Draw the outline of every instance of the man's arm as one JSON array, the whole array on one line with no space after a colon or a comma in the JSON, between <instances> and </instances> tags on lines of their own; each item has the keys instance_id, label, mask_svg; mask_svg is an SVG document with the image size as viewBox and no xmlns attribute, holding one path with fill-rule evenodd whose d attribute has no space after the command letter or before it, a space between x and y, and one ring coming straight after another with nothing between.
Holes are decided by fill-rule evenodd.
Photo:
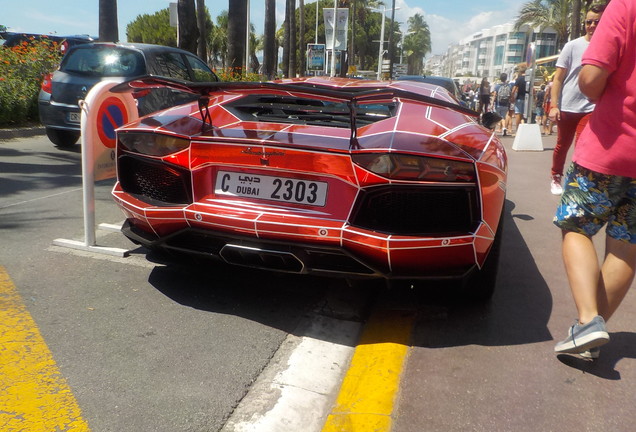
<instances>
[{"instance_id":1,"label":"man's arm","mask_svg":"<svg viewBox=\"0 0 636 432\"><path fill-rule=\"evenodd\" d=\"M588 64L583 66L579 75L579 87L582 93L592 102L596 102L604 91L606 86L609 73L607 70L595 65L590 65Z\"/></svg>"},{"instance_id":2,"label":"man's arm","mask_svg":"<svg viewBox=\"0 0 636 432\"><path fill-rule=\"evenodd\" d=\"M560 120L560 112L561 94L563 83L567 74L567 69L559 67L557 67L553 80L551 92L551 108L548 114L551 121L556 121Z\"/></svg>"}]
</instances>

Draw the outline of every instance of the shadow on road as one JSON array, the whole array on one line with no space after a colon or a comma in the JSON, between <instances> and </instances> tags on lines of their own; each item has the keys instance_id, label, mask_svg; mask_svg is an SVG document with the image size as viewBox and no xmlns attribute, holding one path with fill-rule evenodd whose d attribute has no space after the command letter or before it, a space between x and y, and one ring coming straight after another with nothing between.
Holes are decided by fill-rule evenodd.
<instances>
[{"instance_id":1,"label":"shadow on road","mask_svg":"<svg viewBox=\"0 0 636 432\"><path fill-rule=\"evenodd\" d=\"M418 285L413 289L398 287L387 288L383 283L363 283L347 285L343 280L273 273L223 265L212 262L198 265L172 265L154 268L149 279L150 283L167 296L180 304L211 312L233 314L293 333L295 324L305 314L311 311L329 314L347 319L364 320L369 306L416 311L418 319L411 344L424 347L443 347L476 344L489 346L526 344L552 339L547 327L552 305L551 293L514 221L518 218L522 219L527 216L514 214L514 203L506 201L505 225L497 287L492 300L486 303L468 304L455 295L449 294L454 287L444 283Z\"/></svg>"},{"instance_id":2,"label":"shadow on road","mask_svg":"<svg viewBox=\"0 0 636 432\"><path fill-rule=\"evenodd\" d=\"M610 333L611 343L601 347L601 354L599 358L595 360L585 359L579 356L563 354L557 356L558 360L568 366L579 370L584 373L590 374L598 377L610 380L621 380L620 372L616 369L616 365L625 358L636 359L636 333L628 332L618 332L616 333Z\"/></svg>"},{"instance_id":3,"label":"shadow on road","mask_svg":"<svg viewBox=\"0 0 636 432\"><path fill-rule=\"evenodd\" d=\"M496 292L490 302L479 304L444 304L447 309L445 314L439 311L431 317L422 314L414 338L414 345L433 348L469 345L473 344L489 346L528 344L553 339L547 327L552 307L552 298L548 285L541 274L529 249L516 224L516 219L525 220L532 216L514 213L515 204L507 200L505 214L504 233Z\"/></svg>"}]
</instances>

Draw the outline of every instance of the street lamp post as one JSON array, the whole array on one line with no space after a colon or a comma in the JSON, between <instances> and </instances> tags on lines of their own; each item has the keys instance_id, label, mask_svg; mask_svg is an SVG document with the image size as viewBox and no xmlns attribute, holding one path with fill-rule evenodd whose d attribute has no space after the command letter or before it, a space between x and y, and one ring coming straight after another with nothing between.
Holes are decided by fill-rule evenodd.
<instances>
[{"instance_id":1,"label":"street lamp post","mask_svg":"<svg viewBox=\"0 0 636 432\"><path fill-rule=\"evenodd\" d=\"M392 31L395 19L395 12L396 8L395 5L396 1L394 0L392 2L391 28L391 32L389 34L389 45L388 49L389 65L389 78L392 79L393 77L393 65L392 61L393 55L393 47L392 43L393 39L393 31Z\"/></svg>"},{"instance_id":2,"label":"street lamp post","mask_svg":"<svg viewBox=\"0 0 636 432\"><path fill-rule=\"evenodd\" d=\"M315 24L315 44L318 44L318 12L319 0L316 0L316 5Z\"/></svg>"},{"instance_id":3,"label":"street lamp post","mask_svg":"<svg viewBox=\"0 0 636 432\"><path fill-rule=\"evenodd\" d=\"M387 7L383 6L382 17L381 31L380 40L378 59L377 80L381 80L381 73L383 57L384 47L384 43L385 21L385 16L386 8Z\"/></svg>"},{"instance_id":4,"label":"street lamp post","mask_svg":"<svg viewBox=\"0 0 636 432\"><path fill-rule=\"evenodd\" d=\"M335 65L336 61L335 54L336 39L337 29L337 2L338 1L334 0L333 17L333 29L332 46L332 50L331 69L330 76L333 77L335 76L336 67Z\"/></svg>"},{"instance_id":5,"label":"street lamp post","mask_svg":"<svg viewBox=\"0 0 636 432\"><path fill-rule=\"evenodd\" d=\"M378 58L378 62L377 79L380 80L381 78L381 73L382 63L384 51L384 42L385 24L385 20L386 6L383 5L382 14L382 22L381 27L380 44ZM394 7L393 9L396 10L400 9L399 7L397 8ZM373 9L378 11L381 9L377 9Z\"/></svg>"},{"instance_id":6,"label":"street lamp post","mask_svg":"<svg viewBox=\"0 0 636 432\"><path fill-rule=\"evenodd\" d=\"M400 60L400 64L403 64L403 50L404 40L405 36L416 33L413 31L409 32L399 32L401 33Z\"/></svg>"}]
</instances>

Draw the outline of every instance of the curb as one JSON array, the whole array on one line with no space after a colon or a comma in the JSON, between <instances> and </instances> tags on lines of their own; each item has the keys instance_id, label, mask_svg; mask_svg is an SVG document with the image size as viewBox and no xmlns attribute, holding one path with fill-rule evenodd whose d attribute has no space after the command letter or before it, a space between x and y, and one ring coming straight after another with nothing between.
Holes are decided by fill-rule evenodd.
<instances>
[{"instance_id":1,"label":"curb","mask_svg":"<svg viewBox=\"0 0 636 432\"><path fill-rule=\"evenodd\" d=\"M45 126L31 126L29 127L22 127L7 129L0 129L0 140L7 140L19 138L23 138L36 136L45 134Z\"/></svg>"}]
</instances>

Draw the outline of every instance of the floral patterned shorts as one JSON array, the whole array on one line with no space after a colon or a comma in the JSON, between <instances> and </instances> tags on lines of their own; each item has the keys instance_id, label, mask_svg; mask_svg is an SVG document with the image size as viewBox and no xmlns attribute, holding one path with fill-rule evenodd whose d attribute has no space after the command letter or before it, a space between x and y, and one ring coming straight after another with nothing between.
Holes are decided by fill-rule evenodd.
<instances>
[{"instance_id":1,"label":"floral patterned shorts","mask_svg":"<svg viewBox=\"0 0 636 432\"><path fill-rule=\"evenodd\" d=\"M580 233L590 237L594 235L607 223L606 233L612 238L626 242L636 244L636 179L632 178L598 173L585 168L573 162L568 169L565 180L564 190L553 221L561 229Z\"/></svg>"}]
</instances>

